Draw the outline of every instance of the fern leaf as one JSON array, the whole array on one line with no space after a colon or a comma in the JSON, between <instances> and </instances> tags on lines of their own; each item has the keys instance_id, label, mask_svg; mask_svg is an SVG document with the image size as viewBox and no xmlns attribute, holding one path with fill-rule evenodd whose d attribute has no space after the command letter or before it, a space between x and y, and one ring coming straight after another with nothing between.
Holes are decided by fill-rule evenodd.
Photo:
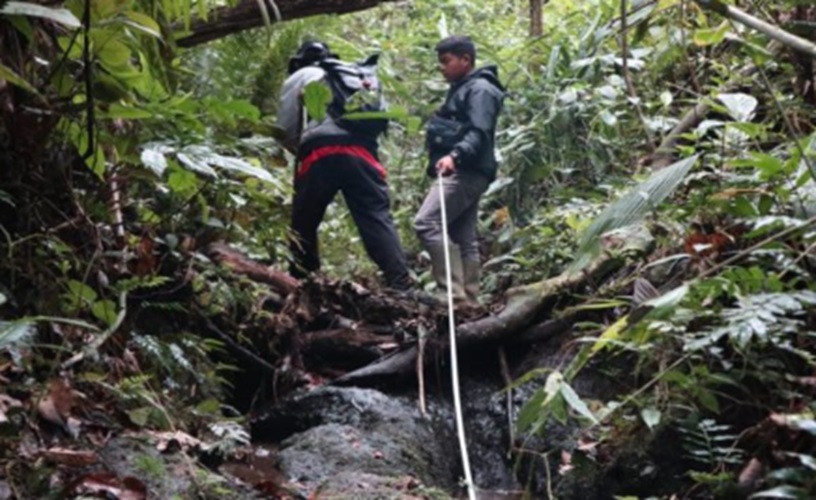
<instances>
[{"instance_id":1,"label":"fern leaf","mask_svg":"<svg viewBox=\"0 0 816 500\"><path fill-rule=\"evenodd\" d=\"M600 236L610 231L632 225L641 220L676 189L697 161L699 155L695 155L675 163L653 174L649 179L630 191L603 211L587 228L580 236L577 256L570 269L571 273L579 271L588 265L592 258L600 253Z\"/></svg>"}]
</instances>

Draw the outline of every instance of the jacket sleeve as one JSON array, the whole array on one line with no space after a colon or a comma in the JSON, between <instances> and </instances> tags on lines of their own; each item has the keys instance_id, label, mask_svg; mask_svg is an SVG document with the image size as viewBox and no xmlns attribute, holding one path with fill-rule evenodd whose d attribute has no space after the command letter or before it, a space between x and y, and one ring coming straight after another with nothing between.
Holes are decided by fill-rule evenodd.
<instances>
[{"instance_id":1,"label":"jacket sleeve","mask_svg":"<svg viewBox=\"0 0 816 500\"><path fill-rule=\"evenodd\" d=\"M480 153L485 144L489 142L488 137L495 128L501 105L501 98L485 87L476 87L470 91L465 104L466 109L467 129L461 140L453 147L458 164L466 164Z\"/></svg>"},{"instance_id":2,"label":"jacket sleeve","mask_svg":"<svg viewBox=\"0 0 816 500\"><path fill-rule=\"evenodd\" d=\"M281 142L284 147L291 152L296 152L298 148L302 131L306 124L303 121L303 113L302 94L304 89L309 83L322 80L326 74L322 69L315 67L306 67L296 72L285 80L281 90L279 107L277 113L277 126L282 129L283 135Z\"/></svg>"}]
</instances>

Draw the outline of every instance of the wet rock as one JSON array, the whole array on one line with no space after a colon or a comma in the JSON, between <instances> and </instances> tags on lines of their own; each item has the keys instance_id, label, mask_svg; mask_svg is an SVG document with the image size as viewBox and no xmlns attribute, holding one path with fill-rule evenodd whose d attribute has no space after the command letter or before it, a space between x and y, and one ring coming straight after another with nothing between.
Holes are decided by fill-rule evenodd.
<instances>
[{"instance_id":1,"label":"wet rock","mask_svg":"<svg viewBox=\"0 0 816 500\"><path fill-rule=\"evenodd\" d=\"M381 477L412 476L423 484L449 488L455 483L454 467L449 447L437 438L430 422L422 418L413 400L391 397L372 389L326 387L312 392L301 394L272 409L254 422L252 428L253 440L280 442L279 465L282 472L292 483L301 484L303 492L312 492L319 488L328 488L341 474L362 473Z\"/></svg>"},{"instance_id":2,"label":"wet rock","mask_svg":"<svg viewBox=\"0 0 816 500\"><path fill-rule=\"evenodd\" d=\"M343 499L392 500L396 499L407 500L444 499L450 497L440 490L430 489L422 486L413 478L409 476L397 477L389 477L357 472L346 472L339 474L323 485L315 492L315 496L322 499Z\"/></svg>"},{"instance_id":3,"label":"wet rock","mask_svg":"<svg viewBox=\"0 0 816 500\"><path fill-rule=\"evenodd\" d=\"M145 485L148 499L196 498L213 499L246 499L259 498L250 488L230 481L196 465L195 460L180 453L160 453L157 449L155 440L145 436L120 436L110 440L99 453L99 465L120 479L129 478Z\"/></svg>"},{"instance_id":4,"label":"wet rock","mask_svg":"<svg viewBox=\"0 0 816 500\"><path fill-rule=\"evenodd\" d=\"M157 498L170 498L178 494L186 494L191 492L192 484L184 470L184 466L177 457L171 455L162 456L150 439L132 436L122 436L111 439L99 453L99 461L108 470L120 478L130 477L135 478L146 485L149 496Z\"/></svg>"},{"instance_id":5,"label":"wet rock","mask_svg":"<svg viewBox=\"0 0 816 500\"><path fill-rule=\"evenodd\" d=\"M522 488L514 474L512 458L508 453L510 441L510 421L507 416L506 395L502 393L502 384L497 380L481 378L469 378L462 380L463 417L465 424L469 455L474 481L479 488L492 491L505 490L517 490ZM445 421L452 424L454 417L452 413ZM453 451L459 453L458 442Z\"/></svg>"}]
</instances>

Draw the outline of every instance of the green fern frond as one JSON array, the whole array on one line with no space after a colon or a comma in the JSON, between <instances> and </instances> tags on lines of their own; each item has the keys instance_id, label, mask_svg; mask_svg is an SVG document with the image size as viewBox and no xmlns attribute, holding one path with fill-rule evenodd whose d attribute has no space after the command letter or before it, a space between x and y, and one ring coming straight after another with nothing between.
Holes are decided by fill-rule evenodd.
<instances>
[{"instance_id":1,"label":"green fern frond","mask_svg":"<svg viewBox=\"0 0 816 500\"><path fill-rule=\"evenodd\" d=\"M191 362L187 357L183 349L179 345L175 343L171 343L169 346L169 351L176 363L184 369L193 374L197 374L195 368Z\"/></svg>"},{"instance_id":2,"label":"green fern frond","mask_svg":"<svg viewBox=\"0 0 816 500\"><path fill-rule=\"evenodd\" d=\"M600 253L600 238L604 233L631 225L641 220L675 190L695 164L699 155L695 155L675 163L653 174L649 179L630 191L603 211L584 231L579 238L579 247L576 259L570 267L570 272L577 272L587 266L592 259Z\"/></svg>"},{"instance_id":3,"label":"green fern frond","mask_svg":"<svg viewBox=\"0 0 816 500\"><path fill-rule=\"evenodd\" d=\"M706 419L695 423L687 422L685 426L677 427L683 437L683 446L686 456L695 461L712 467L722 464L737 464L742 462L744 453L743 451L733 447L733 445L739 437L729 425L722 425L711 419Z\"/></svg>"},{"instance_id":4,"label":"green fern frond","mask_svg":"<svg viewBox=\"0 0 816 500\"><path fill-rule=\"evenodd\" d=\"M142 304L143 309L150 308L168 312L176 312L185 313L189 312L183 304L179 302L147 302Z\"/></svg>"},{"instance_id":5,"label":"green fern frond","mask_svg":"<svg viewBox=\"0 0 816 500\"><path fill-rule=\"evenodd\" d=\"M138 289L153 289L166 284L172 280L166 276L154 276L152 277L139 277L121 280L116 284L120 291L129 292Z\"/></svg>"},{"instance_id":6,"label":"green fern frond","mask_svg":"<svg viewBox=\"0 0 816 500\"><path fill-rule=\"evenodd\" d=\"M761 293L740 298L736 307L724 309L721 314L724 325L705 330L686 339L685 350L690 351L706 350L721 339L726 337L744 350L751 342L768 343L781 348L790 349L790 338L794 335L808 330L804 318L808 309L816 305L816 293L806 290L785 293ZM810 362L813 362L813 355L803 350L797 349L794 351Z\"/></svg>"}]
</instances>

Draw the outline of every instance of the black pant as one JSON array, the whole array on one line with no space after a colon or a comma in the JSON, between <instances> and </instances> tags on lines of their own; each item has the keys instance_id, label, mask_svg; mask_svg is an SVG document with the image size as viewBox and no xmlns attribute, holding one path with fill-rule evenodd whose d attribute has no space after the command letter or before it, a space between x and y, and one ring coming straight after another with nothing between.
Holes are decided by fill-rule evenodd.
<instances>
[{"instance_id":1,"label":"black pant","mask_svg":"<svg viewBox=\"0 0 816 500\"><path fill-rule=\"evenodd\" d=\"M296 177L292 219L292 230L294 238L291 247L294 260L291 272L293 276L301 277L320 268L317 229L323 218L326 210L338 191L342 192L368 254L384 274L387 285L399 289L407 289L411 282L405 257L391 216L387 185L379 172L364 159L352 155L336 154L315 161L304 174Z\"/></svg>"}]
</instances>

